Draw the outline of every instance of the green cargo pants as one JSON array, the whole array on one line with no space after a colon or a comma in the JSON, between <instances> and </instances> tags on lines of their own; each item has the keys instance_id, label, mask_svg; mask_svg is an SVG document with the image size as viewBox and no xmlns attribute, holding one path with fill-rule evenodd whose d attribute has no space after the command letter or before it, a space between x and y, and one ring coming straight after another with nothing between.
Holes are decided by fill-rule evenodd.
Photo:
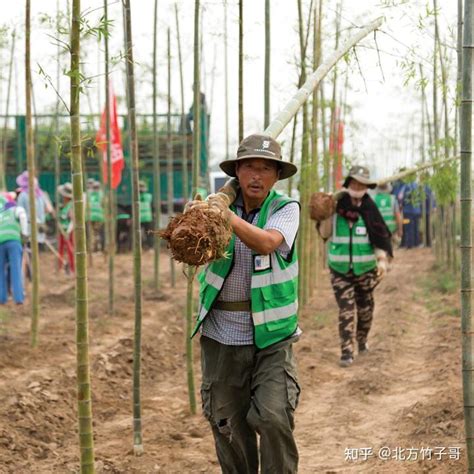
<instances>
[{"instance_id":1,"label":"green cargo pants","mask_svg":"<svg viewBox=\"0 0 474 474\"><path fill-rule=\"evenodd\" d=\"M294 424L294 411L297 407L300 390L297 380L295 361L292 350L292 344L298 338L291 338L261 350L253 346L228 346L201 335L201 349L202 383L201 389L203 412L211 425L215 441L217 455L223 474L258 474L259 458L257 439L257 432L260 436L260 457L262 474L288 474L297 472L298 453L293 434Z\"/></svg>"}]
</instances>

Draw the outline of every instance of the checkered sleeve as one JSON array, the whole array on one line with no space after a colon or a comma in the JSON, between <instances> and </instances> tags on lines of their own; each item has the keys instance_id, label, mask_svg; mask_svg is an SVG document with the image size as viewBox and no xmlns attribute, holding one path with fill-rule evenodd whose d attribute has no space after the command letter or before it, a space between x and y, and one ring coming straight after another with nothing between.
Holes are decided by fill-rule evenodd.
<instances>
[{"instance_id":1,"label":"checkered sleeve","mask_svg":"<svg viewBox=\"0 0 474 474\"><path fill-rule=\"evenodd\" d=\"M300 210L298 203L292 202L280 209L270 216L265 226L266 231L271 229L279 231L283 235L284 240L277 250L282 254L286 254L289 253L294 243L299 226Z\"/></svg>"}]
</instances>

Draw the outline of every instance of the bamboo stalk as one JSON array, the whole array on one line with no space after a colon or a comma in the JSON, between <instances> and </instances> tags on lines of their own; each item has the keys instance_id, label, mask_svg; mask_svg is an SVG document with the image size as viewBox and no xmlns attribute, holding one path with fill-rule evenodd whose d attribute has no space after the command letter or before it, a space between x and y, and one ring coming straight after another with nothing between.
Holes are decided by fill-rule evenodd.
<instances>
[{"instance_id":1,"label":"bamboo stalk","mask_svg":"<svg viewBox=\"0 0 474 474\"><path fill-rule=\"evenodd\" d=\"M194 25L194 57L193 90L193 172L192 193L193 197L197 193L199 185L200 169L199 163L200 157L200 134L201 124L200 115L201 111L200 102L200 66L199 43L199 22L200 0L195 0Z\"/></svg>"},{"instance_id":2,"label":"bamboo stalk","mask_svg":"<svg viewBox=\"0 0 474 474\"><path fill-rule=\"evenodd\" d=\"M181 111L181 119L184 120L185 110L184 87L184 79L182 55L180 35L179 21L178 8L175 2L175 13L176 29L178 53L180 80ZM185 203L188 199L188 195L187 150L187 139L183 123L182 130L182 138L181 142L182 148L182 175L183 197Z\"/></svg>"},{"instance_id":3,"label":"bamboo stalk","mask_svg":"<svg viewBox=\"0 0 474 474\"><path fill-rule=\"evenodd\" d=\"M239 10L239 39L238 62L238 81L239 79L238 88L238 131L239 143L243 140L244 130L243 100L243 60L244 56L243 49L243 0L239 0L238 4Z\"/></svg>"},{"instance_id":4,"label":"bamboo stalk","mask_svg":"<svg viewBox=\"0 0 474 474\"><path fill-rule=\"evenodd\" d=\"M32 347L36 347L38 342L39 298L39 257L38 252L37 229L35 186L36 169L33 136L31 96L31 52L30 45L31 23L31 9L30 0L26 0L25 39L25 83L26 89L25 93L26 101L26 133L27 145L26 149L27 155L28 179L29 193L30 229L31 261L32 265L31 311L31 343Z\"/></svg>"},{"instance_id":5,"label":"bamboo stalk","mask_svg":"<svg viewBox=\"0 0 474 474\"><path fill-rule=\"evenodd\" d=\"M72 9L71 43L70 50L71 54L70 81L70 116L71 138L71 166L74 201L74 226L76 273L76 329L77 363L78 405L79 429L79 438L81 457L81 473L94 473L94 451L89 358L88 311L87 263L83 184L80 121L80 89L81 85L80 66L80 39L81 19L80 0L73 0Z\"/></svg>"},{"instance_id":6,"label":"bamboo stalk","mask_svg":"<svg viewBox=\"0 0 474 474\"><path fill-rule=\"evenodd\" d=\"M461 195L460 199L461 209L461 316L462 338L462 368L465 430L469 473L474 471L474 367L473 363L474 329L474 324L472 312L472 279L471 275L472 255L472 223L471 219L472 201L472 85L474 11L472 1L465 0L464 5L463 45L462 64L462 96L460 122L461 141L460 145L461 157Z\"/></svg>"},{"instance_id":7,"label":"bamboo stalk","mask_svg":"<svg viewBox=\"0 0 474 474\"><path fill-rule=\"evenodd\" d=\"M170 219L174 211L174 190L173 181L174 169L171 130L171 62L170 39L170 31L168 27L167 34L168 82L167 97L167 140L166 144L167 156L167 205L168 219ZM176 275L174 259L170 257L169 261L170 263L170 277L171 287L174 288L176 284Z\"/></svg>"},{"instance_id":8,"label":"bamboo stalk","mask_svg":"<svg viewBox=\"0 0 474 474\"><path fill-rule=\"evenodd\" d=\"M265 129L268 125L270 120L270 64L271 46L270 17L270 0L265 0L265 54L264 77L264 125Z\"/></svg>"},{"instance_id":9,"label":"bamboo stalk","mask_svg":"<svg viewBox=\"0 0 474 474\"><path fill-rule=\"evenodd\" d=\"M326 60L311 74L303 85L279 113L276 117L265 130L263 133L273 138L278 137L281 132L313 91L336 63L340 59L356 44L370 33L380 27L383 22L383 18L378 18L361 29L353 36L344 42L343 45Z\"/></svg>"},{"instance_id":10,"label":"bamboo stalk","mask_svg":"<svg viewBox=\"0 0 474 474\"><path fill-rule=\"evenodd\" d=\"M56 100L55 113L55 134L57 139L59 139L59 124L60 84L61 62L61 46L59 42L57 42L56 55L57 60L56 75L56 89L58 96ZM59 193L60 177L60 161L61 155L59 146L55 146L54 160L55 192L55 217L59 217L60 205L60 197ZM60 2L57 0L56 5L56 32L58 33L60 29ZM57 222L56 227L56 241L58 244L60 236L61 229Z\"/></svg>"},{"instance_id":11,"label":"bamboo stalk","mask_svg":"<svg viewBox=\"0 0 474 474\"><path fill-rule=\"evenodd\" d=\"M115 253L114 192L112 186L112 168L111 147L110 112L111 108L110 99L109 64L109 51L108 34L104 34L104 54L105 76L105 108L106 148L107 182L106 193L107 191L107 217L106 221L108 265L108 314L113 315L115 310L114 306L115 284ZM108 0L104 0L104 18L107 23L108 20ZM101 161L101 169L103 165Z\"/></svg>"},{"instance_id":12,"label":"bamboo stalk","mask_svg":"<svg viewBox=\"0 0 474 474\"><path fill-rule=\"evenodd\" d=\"M132 174L132 214L133 236L135 313L134 342L133 371L133 436L134 452L137 456L143 453L140 386L141 345L142 299L141 259L142 255L141 242L140 211L139 182L139 162L136 120L135 87L134 67L130 0L123 0L126 39L126 69L127 75L128 109L130 129Z\"/></svg>"},{"instance_id":13,"label":"bamboo stalk","mask_svg":"<svg viewBox=\"0 0 474 474\"><path fill-rule=\"evenodd\" d=\"M224 70L225 92L225 160L229 159L229 104L228 81L228 33L227 10L227 0L224 0L224 60Z\"/></svg>"},{"instance_id":14,"label":"bamboo stalk","mask_svg":"<svg viewBox=\"0 0 474 474\"><path fill-rule=\"evenodd\" d=\"M152 80L153 88L153 172L154 194L154 206L155 210L154 229L154 288L157 292L161 287L160 273L160 258L161 240L158 234L161 222L161 176L159 140L157 126L157 96L158 92L157 81L157 59L158 13L158 0L155 0L154 7L153 38L153 67L152 72L153 76Z\"/></svg>"}]
</instances>

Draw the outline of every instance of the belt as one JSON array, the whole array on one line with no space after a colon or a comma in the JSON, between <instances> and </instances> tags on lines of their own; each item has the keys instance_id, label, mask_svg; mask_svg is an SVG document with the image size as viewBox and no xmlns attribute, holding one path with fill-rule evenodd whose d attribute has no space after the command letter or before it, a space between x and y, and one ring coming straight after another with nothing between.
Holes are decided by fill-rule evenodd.
<instances>
[{"instance_id":1,"label":"belt","mask_svg":"<svg viewBox=\"0 0 474 474\"><path fill-rule=\"evenodd\" d=\"M248 300L246 301L227 302L223 301L216 301L213 306L213 309L239 312L237 311L247 312L251 312L251 302Z\"/></svg>"}]
</instances>

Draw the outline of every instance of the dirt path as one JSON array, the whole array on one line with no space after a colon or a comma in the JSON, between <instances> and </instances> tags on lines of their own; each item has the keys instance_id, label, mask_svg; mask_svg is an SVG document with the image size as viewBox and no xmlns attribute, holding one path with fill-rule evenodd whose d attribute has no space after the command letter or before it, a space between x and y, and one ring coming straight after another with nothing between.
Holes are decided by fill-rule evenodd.
<instances>
[{"instance_id":1,"label":"dirt path","mask_svg":"<svg viewBox=\"0 0 474 474\"><path fill-rule=\"evenodd\" d=\"M394 448L414 449L428 448L464 446L459 360L460 356L459 319L452 310L458 305L456 293L444 295L434 290L429 293L422 283L432 269L433 262L429 250L399 252L396 266L377 291L375 323L370 341L370 355L358 358L350 369L338 368L337 310L326 276L312 303L300 320L305 334L296 346L302 389L302 395L296 418L296 435L301 457L300 473L337 472L465 472L464 449L459 461L448 459L448 452L438 455L442 460L380 460L378 453L383 446L391 447L393 455L408 456ZM145 455L136 459L131 452L131 376L133 312L131 258L122 255L117 262L117 314L113 318L105 317L107 276L98 258L90 277L90 298L93 401L98 472L131 473L218 473L210 430L200 414L193 417L188 415L184 367L182 316L185 289L182 278L174 291L165 284L162 297L157 300L150 290L145 290L142 388ZM47 269L54 268L51 258L43 257L43 288L40 346L35 352L29 348L29 319L27 309L10 308L0 314L0 366L1 372L0 391L0 472L30 473L77 472L77 442L75 412L75 378L73 291L72 281ZM362 455L364 448L372 448L374 454L366 461L344 459L349 451ZM152 282L151 258L144 257L144 286ZM199 379L199 347L195 344L195 373ZM164 254L162 272L167 273L167 258Z\"/></svg>"}]
</instances>

